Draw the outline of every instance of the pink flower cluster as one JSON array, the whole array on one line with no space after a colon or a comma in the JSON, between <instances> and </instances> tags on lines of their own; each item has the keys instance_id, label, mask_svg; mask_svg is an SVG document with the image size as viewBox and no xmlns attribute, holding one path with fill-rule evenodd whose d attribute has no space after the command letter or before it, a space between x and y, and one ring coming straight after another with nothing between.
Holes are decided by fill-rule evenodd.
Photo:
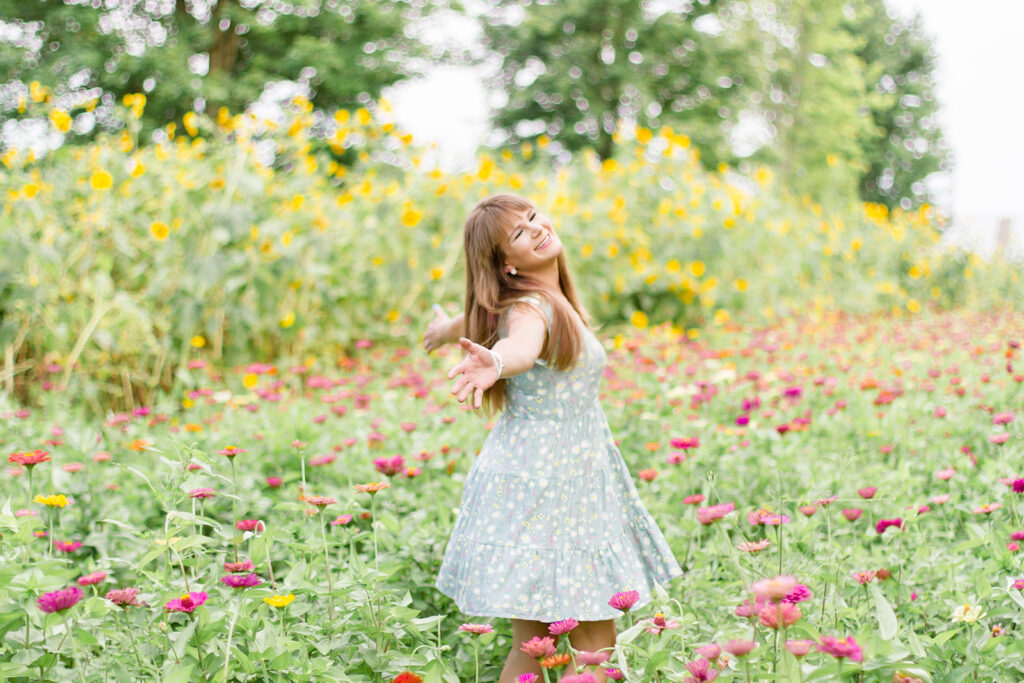
<instances>
[{"instance_id":1,"label":"pink flower cluster","mask_svg":"<svg viewBox=\"0 0 1024 683\"><path fill-rule=\"evenodd\" d=\"M725 517L726 515L735 510L735 504L730 502L697 509L697 519L700 524L705 525L709 525Z\"/></svg>"}]
</instances>

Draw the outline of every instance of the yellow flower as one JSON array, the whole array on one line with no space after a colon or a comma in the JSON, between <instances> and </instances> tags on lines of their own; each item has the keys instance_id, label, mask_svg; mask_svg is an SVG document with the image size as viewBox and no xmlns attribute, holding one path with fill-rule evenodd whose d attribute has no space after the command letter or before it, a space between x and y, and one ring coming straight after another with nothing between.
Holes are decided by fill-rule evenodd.
<instances>
[{"instance_id":1,"label":"yellow flower","mask_svg":"<svg viewBox=\"0 0 1024 683\"><path fill-rule=\"evenodd\" d=\"M165 223L158 221L154 221L149 228L152 235L156 240L161 241L165 240L168 236L169 232L169 228Z\"/></svg>"},{"instance_id":2,"label":"yellow flower","mask_svg":"<svg viewBox=\"0 0 1024 683\"><path fill-rule=\"evenodd\" d=\"M403 212L401 219L403 224L407 227L413 227L417 225L422 218L422 213L411 206L407 206Z\"/></svg>"},{"instance_id":3,"label":"yellow flower","mask_svg":"<svg viewBox=\"0 0 1024 683\"><path fill-rule=\"evenodd\" d=\"M907 302L906 305L909 311L913 313L919 312L921 307L919 302L915 299L910 298Z\"/></svg>"},{"instance_id":4,"label":"yellow flower","mask_svg":"<svg viewBox=\"0 0 1024 683\"><path fill-rule=\"evenodd\" d=\"M259 379L257 374L253 373L247 373L243 378L243 386L248 389L254 388L258 383Z\"/></svg>"},{"instance_id":5,"label":"yellow flower","mask_svg":"<svg viewBox=\"0 0 1024 683\"><path fill-rule=\"evenodd\" d=\"M279 320L279 326L283 328L289 328L294 324L295 320L295 315L294 311L289 311L286 315Z\"/></svg>"},{"instance_id":6,"label":"yellow flower","mask_svg":"<svg viewBox=\"0 0 1024 683\"><path fill-rule=\"evenodd\" d=\"M35 495L34 502L40 503L52 508L55 507L63 508L69 503L65 495L48 495L50 496Z\"/></svg>"},{"instance_id":7,"label":"yellow flower","mask_svg":"<svg viewBox=\"0 0 1024 683\"><path fill-rule=\"evenodd\" d=\"M101 169L93 173L90 179L90 183L93 189L100 190L104 190L109 189L112 185L112 177L110 173L105 170Z\"/></svg>"},{"instance_id":8,"label":"yellow flower","mask_svg":"<svg viewBox=\"0 0 1024 683\"><path fill-rule=\"evenodd\" d=\"M286 595L276 595L263 598L264 602L273 607L281 608L286 606L292 602L296 597L292 594Z\"/></svg>"},{"instance_id":9,"label":"yellow flower","mask_svg":"<svg viewBox=\"0 0 1024 683\"><path fill-rule=\"evenodd\" d=\"M56 108L49 112L49 118L57 130L62 133L67 133L70 129L72 120L69 114L62 109Z\"/></svg>"},{"instance_id":10,"label":"yellow flower","mask_svg":"<svg viewBox=\"0 0 1024 683\"><path fill-rule=\"evenodd\" d=\"M174 543L182 539L184 537L172 537L168 538L160 538L154 539L154 542L159 545L167 545L170 543Z\"/></svg>"},{"instance_id":11,"label":"yellow flower","mask_svg":"<svg viewBox=\"0 0 1024 683\"><path fill-rule=\"evenodd\" d=\"M433 281L439 280L443 276L444 272L443 268L436 267L431 270L430 274Z\"/></svg>"},{"instance_id":12,"label":"yellow flower","mask_svg":"<svg viewBox=\"0 0 1024 683\"><path fill-rule=\"evenodd\" d=\"M639 329L645 329L648 325L648 317L644 312L640 311L635 311L631 317L631 324L635 327Z\"/></svg>"},{"instance_id":13,"label":"yellow flower","mask_svg":"<svg viewBox=\"0 0 1024 683\"><path fill-rule=\"evenodd\" d=\"M191 346L197 348L201 348L206 345L206 341L204 337L199 335L196 335L191 338L190 342Z\"/></svg>"},{"instance_id":14,"label":"yellow flower","mask_svg":"<svg viewBox=\"0 0 1024 683\"><path fill-rule=\"evenodd\" d=\"M187 112L183 118L183 125L190 136L195 137L198 132L198 116L193 112Z\"/></svg>"},{"instance_id":15,"label":"yellow flower","mask_svg":"<svg viewBox=\"0 0 1024 683\"><path fill-rule=\"evenodd\" d=\"M700 277L704 274L705 270L705 264L701 261L697 260L690 263L690 271L694 277Z\"/></svg>"}]
</instances>

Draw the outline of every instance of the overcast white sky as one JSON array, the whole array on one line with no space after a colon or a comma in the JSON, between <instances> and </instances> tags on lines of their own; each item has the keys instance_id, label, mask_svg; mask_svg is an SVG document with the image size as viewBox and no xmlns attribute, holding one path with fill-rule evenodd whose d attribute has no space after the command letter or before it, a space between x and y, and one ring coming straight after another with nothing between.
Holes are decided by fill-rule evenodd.
<instances>
[{"instance_id":1,"label":"overcast white sky","mask_svg":"<svg viewBox=\"0 0 1024 683\"><path fill-rule=\"evenodd\" d=\"M933 179L941 207L955 216L956 222L948 237L958 243L970 245L984 253L992 249L997 221L1005 216L1013 221L1015 247L1024 244L1024 87L1024 42L1019 38L1024 21L1024 0L974 0L968 12L961 0L886 0L892 9L907 14L917 11L922 15L927 32L935 38L939 59L936 73L943 126L954 156L954 169L947 177ZM403 84L389 93L398 123L422 143L436 142L441 163L450 170L470 164L477 146L486 140L488 103L479 72L471 69L444 67L436 69L428 78ZM462 22L448 29L472 37L473 28Z\"/></svg>"}]
</instances>

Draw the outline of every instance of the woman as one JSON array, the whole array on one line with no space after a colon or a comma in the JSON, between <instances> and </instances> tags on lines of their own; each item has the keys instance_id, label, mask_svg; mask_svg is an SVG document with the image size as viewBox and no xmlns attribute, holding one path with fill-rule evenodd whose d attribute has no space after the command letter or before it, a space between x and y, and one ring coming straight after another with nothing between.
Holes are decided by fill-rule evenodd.
<instances>
[{"instance_id":1,"label":"woman","mask_svg":"<svg viewBox=\"0 0 1024 683\"><path fill-rule=\"evenodd\" d=\"M465 480L459 513L435 585L453 599L465 615L511 618L514 642L498 683L513 683L520 673L542 673L536 661L520 652L520 644L536 636L548 636L548 623L573 618L581 623L568 635L574 649L595 651L614 647L616 611L607 602L618 591L638 590L641 606L650 602L654 583L665 583L682 573L657 525L644 508L610 432L597 396L606 356L602 346L589 327L589 316L577 298L561 242L549 219L521 197L497 194L480 202L469 215L464 230L467 282L464 314L450 320L437 305L423 341L428 351L457 338L467 356L447 373L459 401L501 413Z\"/></svg>"}]
</instances>

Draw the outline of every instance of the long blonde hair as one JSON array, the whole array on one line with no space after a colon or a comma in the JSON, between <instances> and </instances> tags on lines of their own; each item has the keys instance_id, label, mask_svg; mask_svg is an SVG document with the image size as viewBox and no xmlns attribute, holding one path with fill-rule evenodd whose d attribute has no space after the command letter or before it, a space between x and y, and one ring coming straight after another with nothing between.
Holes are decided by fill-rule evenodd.
<instances>
[{"instance_id":1,"label":"long blonde hair","mask_svg":"<svg viewBox=\"0 0 1024 683\"><path fill-rule=\"evenodd\" d=\"M464 248L467 280L464 320L466 337L490 349L499 339L499 321L502 315L510 311L517 299L527 294L534 294L549 302L553 313L549 331L539 356L551 367L562 372L574 367L583 347L582 335L568 307L554 296L548 287L526 276L509 274L503 269L506 258L501 246L507 235L505 228L521 219L516 213L533 209L532 203L516 194L497 194L482 200L469 214L464 227ZM590 316L579 301L563 250L556 258L561 292L586 326L590 327ZM483 393L483 408L485 413L490 416L504 407L505 380L501 379Z\"/></svg>"}]
</instances>

